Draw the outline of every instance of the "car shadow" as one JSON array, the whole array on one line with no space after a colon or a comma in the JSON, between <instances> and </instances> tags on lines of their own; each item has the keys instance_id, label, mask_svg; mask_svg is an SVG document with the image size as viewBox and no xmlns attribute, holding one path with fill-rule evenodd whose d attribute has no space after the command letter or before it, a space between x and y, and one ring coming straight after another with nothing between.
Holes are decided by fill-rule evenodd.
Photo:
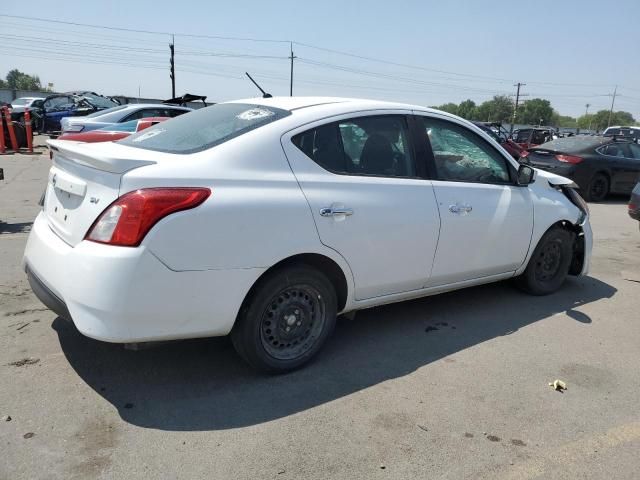
<instances>
[{"instance_id":1,"label":"car shadow","mask_svg":"<svg viewBox=\"0 0 640 480\"><path fill-rule=\"evenodd\" d=\"M8 234L21 233L25 233L30 231L32 226L32 222L7 223L0 220L0 234Z\"/></svg>"},{"instance_id":2,"label":"car shadow","mask_svg":"<svg viewBox=\"0 0 640 480\"><path fill-rule=\"evenodd\" d=\"M53 323L63 351L71 366L86 383L115 407L124 421L143 427L175 431L198 431L227 429L254 425L288 416L324 404L386 381L409 374L419 368L496 337L511 334L526 326L561 312L588 328L593 319L575 309L592 302L611 297L617 292L615 288L594 278L570 278L560 292L544 297L532 297L517 291L507 282L478 287L362 311L353 320L341 319L332 338L315 361L302 369L285 375L269 376L257 373L243 363L235 353L228 338L202 339L168 343L152 348L136 351L124 350L122 346L100 342L82 336L71 323L58 318Z\"/></svg>"},{"instance_id":3,"label":"car shadow","mask_svg":"<svg viewBox=\"0 0 640 480\"><path fill-rule=\"evenodd\" d=\"M630 198L630 194L625 195L619 194L611 194L604 198L606 199L596 203L606 205L625 205L629 203Z\"/></svg>"}]
</instances>

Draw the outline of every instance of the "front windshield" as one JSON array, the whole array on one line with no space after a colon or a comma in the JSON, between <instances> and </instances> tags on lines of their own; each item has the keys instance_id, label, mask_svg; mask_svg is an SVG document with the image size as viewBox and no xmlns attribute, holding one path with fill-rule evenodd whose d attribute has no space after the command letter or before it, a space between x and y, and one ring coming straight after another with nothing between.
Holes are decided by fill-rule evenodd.
<instances>
[{"instance_id":1,"label":"front windshield","mask_svg":"<svg viewBox=\"0 0 640 480\"><path fill-rule=\"evenodd\" d=\"M96 107L101 108L107 109L118 106L117 103L105 97L89 94L83 94L82 97Z\"/></svg>"}]
</instances>

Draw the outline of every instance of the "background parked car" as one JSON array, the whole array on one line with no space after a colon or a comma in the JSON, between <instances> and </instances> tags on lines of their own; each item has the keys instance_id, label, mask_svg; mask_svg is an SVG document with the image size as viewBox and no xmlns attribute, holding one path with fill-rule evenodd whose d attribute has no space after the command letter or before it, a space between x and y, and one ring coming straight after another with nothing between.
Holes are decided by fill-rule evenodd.
<instances>
[{"instance_id":1,"label":"background parked car","mask_svg":"<svg viewBox=\"0 0 640 480\"><path fill-rule=\"evenodd\" d=\"M632 140L638 143L640 139L640 127L611 126L604 131L603 135L608 136L615 136L623 138L627 138Z\"/></svg>"},{"instance_id":2,"label":"background parked car","mask_svg":"<svg viewBox=\"0 0 640 480\"><path fill-rule=\"evenodd\" d=\"M32 107L33 103L39 101L44 101L46 97L21 97L15 99L10 102L13 111L17 111L24 110L25 107Z\"/></svg>"},{"instance_id":3,"label":"background parked car","mask_svg":"<svg viewBox=\"0 0 640 480\"><path fill-rule=\"evenodd\" d=\"M526 162L533 166L570 178L578 184L584 197L592 201L601 201L610 193L630 194L640 175L640 146L629 140L619 140L611 137L597 136L575 136L567 138L560 138L529 149L526 157Z\"/></svg>"},{"instance_id":4,"label":"background parked car","mask_svg":"<svg viewBox=\"0 0 640 480\"><path fill-rule=\"evenodd\" d=\"M526 151L525 149L509 138L507 131L503 128L501 122L471 122L473 123L491 136L515 159L519 159L522 153Z\"/></svg>"},{"instance_id":5,"label":"background parked car","mask_svg":"<svg viewBox=\"0 0 640 480\"><path fill-rule=\"evenodd\" d=\"M45 98L39 110L42 120L39 130L41 133L61 131L60 123L63 118L70 117L86 116L99 111L118 106L116 102L103 96L99 95L94 92L71 92L67 93L51 95Z\"/></svg>"},{"instance_id":6,"label":"background parked car","mask_svg":"<svg viewBox=\"0 0 640 480\"><path fill-rule=\"evenodd\" d=\"M72 132L84 132L98 129L120 123L151 117L167 117L172 118L192 111L191 108L172 105L162 104L129 104L118 106L91 114L85 117L78 118L74 117L64 118L61 122L61 129L63 133Z\"/></svg>"},{"instance_id":7,"label":"background parked car","mask_svg":"<svg viewBox=\"0 0 640 480\"><path fill-rule=\"evenodd\" d=\"M95 143L120 140L127 137L132 134L169 119L169 117L151 117L138 120L133 120L126 122L107 126L99 129L76 133L72 132L63 133L57 140L65 140L82 142L87 143Z\"/></svg>"},{"instance_id":8,"label":"background parked car","mask_svg":"<svg viewBox=\"0 0 640 480\"><path fill-rule=\"evenodd\" d=\"M628 206L628 212L630 217L640 222L640 180L636 185L632 192L632 194Z\"/></svg>"},{"instance_id":9,"label":"background parked car","mask_svg":"<svg viewBox=\"0 0 640 480\"><path fill-rule=\"evenodd\" d=\"M525 149L553 140L556 134L554 130L544 127L546 128L526 128L513 130L512 140L521 147Z\"/></svg>"}]
</instances>

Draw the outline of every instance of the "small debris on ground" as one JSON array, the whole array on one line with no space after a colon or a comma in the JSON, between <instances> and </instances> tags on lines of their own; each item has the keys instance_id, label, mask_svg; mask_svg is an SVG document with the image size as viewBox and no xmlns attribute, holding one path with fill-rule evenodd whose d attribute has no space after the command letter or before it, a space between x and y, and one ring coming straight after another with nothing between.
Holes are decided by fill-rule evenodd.
<instances>
[{"instance_id":1,"label":"small debris on ground","mask_svg":"<svg viewBox=\"0 0 640 480\"><path fill-rule=\"evenodd\" d=\"M493 435L488 435L486 438L491 441L493 442L497 442L501 441L500 437Z\"/></svg>"},{"instance_id":2,"label":"small debris on ground","mask_svg":"<svg viewBox=\"0 0 640 480\"><path fill-rule=\"evenodd\" d=\"M428 431L428 428L422 425L418 424L417 426L422 430L424 431Z\"/></svg>"},{"instance_id":3,"label":"small debris on ground","mask_svg":"<svg viewBox=\"0 0 640 480\"><path fill-rule=\"evenodd\" d=\"M12 417L10 415L6 415L2 417L2 421L6 421L7 422L12 420Z\"/></svg>"},{"instance_id":4,"label":"small debris on ground","mask_svg":"<svg viewBox=\"0 0 640 480\"><path fill-rule=\"evenodd\" d=\"M382 470L386 469L386 468L385 464L380 464L380 469L384 469Z\"/></svg>"},{"instance_id":5,"label":"small debris on ground","mask_svg":"<svg viewBox=\"0 0 640 480\"><path fill-rule=\"evenodd\" d=\"M562 391L567 389L566 383L564 381L556 379L555 381L548 384L550 386L554 388L554 390L558 391Z\"/></svg>"},{"instance_id":6,"label":"small debris on ground","mask_svg":"<svg viewBox=\"0 0 640 480\"><path fill-rule=\"evenodd\" d=\"M35 433L31 432L27 432L29 433L25 433L23 436L24 439L29 439L35 436Z\"/></svg>"},{"instance_id":7,"label":"small debris on ground","mask_svg":"<svg viewBox=\"0 0 640 480\"><path fill-rule=\"evenodd\" d=\"M429 333L428 332L440 330L437 327L430 325L425 328L425 332Z\"/></svg>"},{"instance_id":8,"label":"small debris on ground","mask_svg":"<svg viewBox=\"0 0 640 480\"><path fill-rule=\"evenodd\" d=\"M21 330L30 324L30 322L27 322L25 323L16 329L17 331Z\"/></svg>"},{"instance_id":9,"label":"small debris on ground","mask_svg":"<svg viewBox=\"0 0 640 480\"><path fill-rule=\"evenodd\" d=\"M125 403L124 408L126 409L130 409L134 407L133 403Z\"/></svg>"},{"instance_id":10,"label":"small debris on ground","mask_svg":"<svg viewBox=\"0 0 640 480\"><path fill-rule=\"evenodd\" d=\"M35 358L28 357L8 364L10 366L23 367L21 366L32 365L36 364L41 360Z\"/></svg>"},{"instance_id":11,"label":"small debris on ground","mask_svg":"<svg viewBox=\"0 0 640 480\"><path fill-rule=\"evenodd\" d=\"M285 473L287 471L284 469L280 469L277 474L280 475Z\"/></svg>"}]
</instances>

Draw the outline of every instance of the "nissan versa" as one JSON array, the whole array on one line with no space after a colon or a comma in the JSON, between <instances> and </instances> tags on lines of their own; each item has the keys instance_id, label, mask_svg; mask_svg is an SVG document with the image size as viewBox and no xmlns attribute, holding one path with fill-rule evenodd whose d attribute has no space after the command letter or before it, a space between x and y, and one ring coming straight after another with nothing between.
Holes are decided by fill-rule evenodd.
<instances>
[{"instance_id":1,"label":"nissan versa","mask_svg":"<svg viewBox=\"0 0 640 480\"><path fill-rule=\"evenodd\" d=\"M244 100L215 105L169 120L117 142L93 144L49 140L53 156L43 208L36 219L24 254L24 266L32 288L41 301L89 337L109 342L132 343L230 334L238 354L255 367L272 373L296 369L317 354L332 333L337 314L514 277L519 288L538 296L559 290L567 276L587 273L592 243L587 207L570 180L520 164L478 127L453 115L418 106L353 99L288 97Z\"/></svg>"}]
</instances>

